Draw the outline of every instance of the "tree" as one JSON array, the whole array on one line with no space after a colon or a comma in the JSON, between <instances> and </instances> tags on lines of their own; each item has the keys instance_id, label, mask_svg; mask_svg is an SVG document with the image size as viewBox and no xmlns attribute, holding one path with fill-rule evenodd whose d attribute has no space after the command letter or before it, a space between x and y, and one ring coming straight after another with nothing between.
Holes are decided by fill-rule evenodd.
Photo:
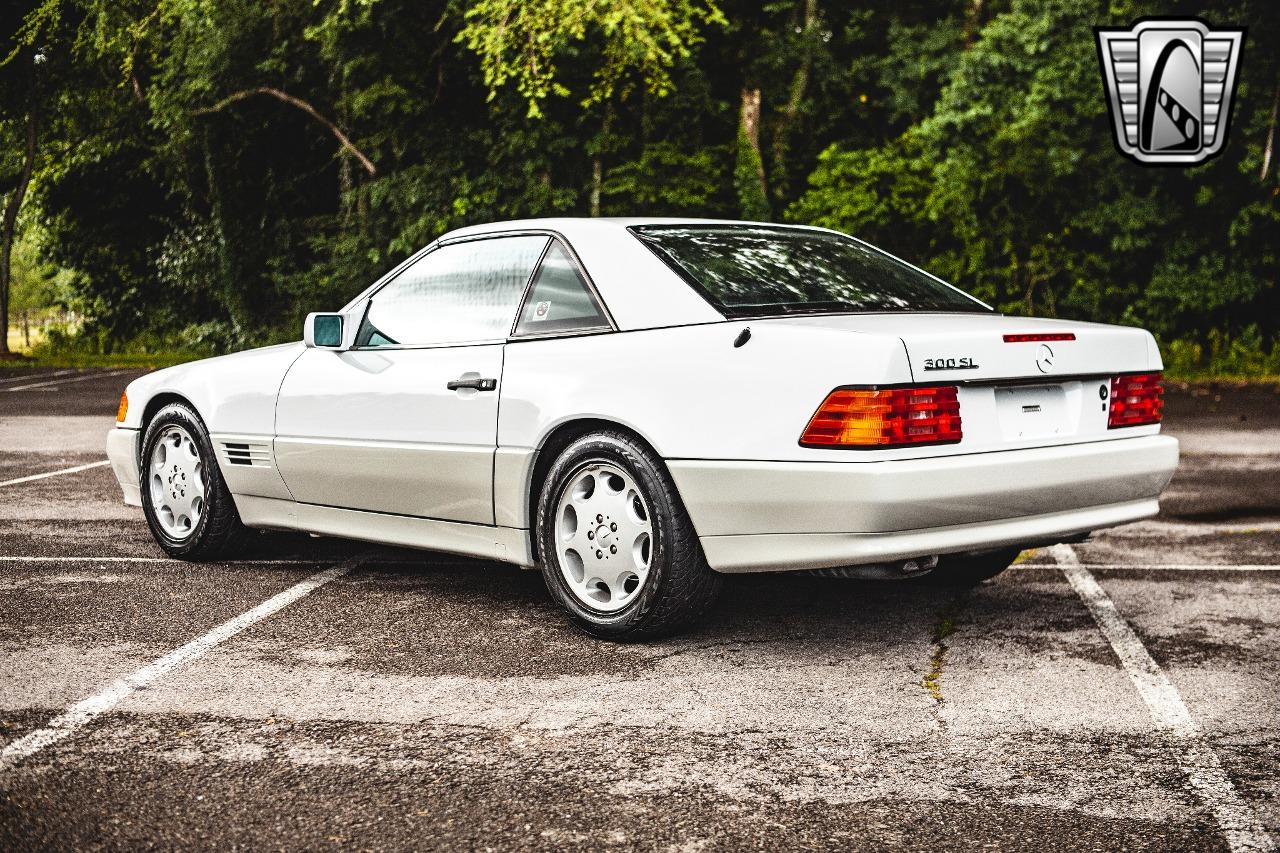
<instances>
[{"instance_id":1,"label":"tree","mask_svg":"<svg viewBox=\"0 0 1280 853\"><path fill-rule=\"evenodd\" d=\"M39 49L20 40L18 29L19 18L5 21L7 38L3 45L4 57L0 72L0 136L5 154L0 160L0 193L3 197L3 208L0 212L0 329L0 358L9 356L8 336L12 275L12 253L17 233L18 220L37 164L42 106L41 67L47 59Z\"/></svg>"},{"instance_id":2,"label":"tree","mask_svg":"<svg viewBox=\"0 0 1280 853\"><path fill-rule=\"evenodd\" d=\"M41 231L42 262L60 266L87 316L79 343L108 350L158 341L216 351L294 337L305 311L339 306L395 263L450 228L482 221L548 215L778 216L850 230L971 290L1006 311L1142 323L1210 351L1273 346L1280 333L1280 169L1276 169L1280 4L1258 0L1215 0L1199 11L1211 22L1248 26L1229 144L1222 157L1193 169L1147 169L1122 159L1112 144L1091 28L1152 13L1146 0L1120 0L1103 11L1094 0L875 0L860 5L807 0L657 0L651 3L553 0L35 0L0 12L7 46L0 69L0 226L12 205L7 246L25 245L27 228ZM35 130L34 157L25 157L30 128Z\"/></svg>"}]
</instances>

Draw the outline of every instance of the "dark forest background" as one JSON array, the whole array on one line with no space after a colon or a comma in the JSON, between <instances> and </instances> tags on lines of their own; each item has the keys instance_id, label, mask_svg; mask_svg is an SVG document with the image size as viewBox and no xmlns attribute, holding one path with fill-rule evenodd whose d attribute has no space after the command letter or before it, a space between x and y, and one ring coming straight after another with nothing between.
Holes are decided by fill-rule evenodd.
<instances>
[{"instance_id":1,"label":"dark forest background","mask_svg":"<svg viewBox=\"0 0 1280 853\"><path fill-rule=\"evenodd\" d=\"M0 10L0 192L4 202L0 278L11 320L38 318L46 351L211 353L297 337L304 312L337 307L400 259L447 229L475 222L524 216L652 214L748 218L820 224L846 230L919 264L1008 312L1146 325L1158 335L1173 370L1280 374L1280 174L1274 149L1280 90L1280 3L1270 0L1165 3L1083 0L779 0L470 0L18 0ZM1229 141L1222 156L1195 168L1147 168L1123 158L1113 144L1092 29L1155 14L1200 16L1212 25L1248 27Z\"/></svg>"}]
</instances>

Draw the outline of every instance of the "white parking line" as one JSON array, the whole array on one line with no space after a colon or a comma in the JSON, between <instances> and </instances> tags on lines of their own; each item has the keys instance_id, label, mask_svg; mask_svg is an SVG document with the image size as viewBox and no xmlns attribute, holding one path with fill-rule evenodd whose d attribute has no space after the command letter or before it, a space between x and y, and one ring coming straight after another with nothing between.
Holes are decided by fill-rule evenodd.
<instances>
[{"instance_id":1,"label":"white parking line","mask_svg":"<svg viewBox=\"0 0 1280 853\"><path fill-rule=\"evenodd\" d=\"M0 482L0 487L15 485L57 476L79 472L104 466L110 464L109 460L102 460L96 462L54 471L31 475Z\"/></svg>"},{"instance_id":2,"label":"white parking line","mask_svg":"<svg viewBox=\"0 0 1280 853\"><path fill-rule=\"evenodd\" d=\"M356 558L312 575L308 578L129 675L116 680L98 693L73 705L45 726L17 739L0 751L0 772L9 769L22 760L67 737L100 715L109 711L134 692L146 687L173 670L199 659L210 650L243 631L345 574L358 565L362 558Z\"/></svg>"},{"instance_id":3,"label":"white parking line","mask_svg":"<svg viewBox=\"0 0 1280 853\"><path fill-rule=\"evenodd\" d=\"M1086 606L1118 657L1157 725L1172 735L1181 745L1177 760L1191 786L1214 814L1232 852L1241 853L1274 850L1272 841L1249 806L1239 795L1216 755L1208 745L1178 692L1093 576L1080 562L1071 546L1059 544L1050 549L1061 570Z\"/></svg>"},{"instance_id":4,"label":"white parking line","mask_svg":"<svg viewBox=\"0 0 1280 853\"><path fill-rule=\"evenodd\" d=\"M173 564L190 564L191 561L174 558L117 556L20 556L0 555L0 563L52 563L79 562ZM377 565L400 565L434 567L463 567L485 562L481 560L458 561L439 558L434 554L425 551L420 559L369 555L364 558L365 562ZM307 565L322 566L338 562L333 559L256 559L248 558L223 562L227 565L257 566L262 565ZM217 563L207 563L203 565L220 565Z\"/></svg>"},{"instance_id":5,"label":"white parking line","mask_svg":"<svg viewBox=\"0 0 1280 853\"><path fill-rule=\"evenodd\" d=\"M106 563L161 563L188 564L190 561L173 558L113 556L0 556L0 562L25 563L101 562ZM268 559L262 560L244 559L231 562L242 565L328 565L337 561L330 559ZM206 565L217 565L217 563L210 563Z\"/></svg>"},{"instance_id":6,"label":"white parking line","mask_svg":"<svg viewBox=\"0 0 1280 853\"><path fill-rule=\"evenodd\" d=\"M1280 564L1148 564L1128 563L1124 564L1078 563L1080 567L1092 570L1123 571L1168 571L1183 572L1206 571L1220 572L1237 571L1271 572L1280 570ZM1012 567L1013 569L1024 570L1036 569L1057 571L1060 567L1056 564L1038 563L1021 563Z\"/></svg>"},{"instance_id":7,"label":"white parking line","mask_svg":"<svg viewBox=\"0 0 1280 853\"><path fill-rule=\"evenodd\" d=\"M115 371L100 372L66 378L37 382L0 389L0 391L11 392L55 386L60 386L65 384L118 375L131 371L125 370L113 370Z\"/></svg>"},{"instance_id":8,"label":"white parking line","mask_svg":"<svg viewBox=\"0 0 1280 853\"><path fill-rule=\"evenodd\" d=\"M34 380L44 380L77 372L70 369L65 369L37 375L30 375L11 377L0 379L0 385L6 385L18 382L28 382Z\"/></svg>"}]
</instances>

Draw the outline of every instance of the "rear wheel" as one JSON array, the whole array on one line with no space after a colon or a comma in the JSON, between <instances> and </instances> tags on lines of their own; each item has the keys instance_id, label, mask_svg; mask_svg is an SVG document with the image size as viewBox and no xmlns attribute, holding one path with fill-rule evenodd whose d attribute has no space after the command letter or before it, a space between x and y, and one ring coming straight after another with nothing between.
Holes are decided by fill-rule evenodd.
<instances>
[{"instance_id":1,"label":"rear wheel","mask_svg":"<svg viewBox=\"0 0 1280 853\"><path fill-rule=\"evenodd\" d=\"M921 580L939 586L968 587L976 586L1000 574L1016 560L1022 550L1015 548L1008 548L976 554L946 555L940 557L938 566Z\"/></svg>"},{"instance_id":2,"label":"rear wheel","mask_svg":"<svg viewBox=\"0 0 1280 853\"><path fill-rule=\"evenodd\" d=\"M162 408L150 422L144 436L141 458L141 495L145 517L154 538L164 551L174 557L191 560L206 560L229 556L239 550L249 535L240 518L216 463L212 446L202 422L190 407L180 402Z\"/></svg>"},{"instance_id":3,"label":"rear wheel","mask_svg":"<svg viewBox=\"0 0 1280 853\"><path fill-rule=\"evenodd\" d=\"M644 639L670 633L695 622L707 610L721 587L721 578L707 565L692 525L662 460L629 434L609 431L584 436L571 444L552 464L540 495L536 524L543 575L550 593L582 629L598 637L623 640Z\"/></svg>"}]
</instances>

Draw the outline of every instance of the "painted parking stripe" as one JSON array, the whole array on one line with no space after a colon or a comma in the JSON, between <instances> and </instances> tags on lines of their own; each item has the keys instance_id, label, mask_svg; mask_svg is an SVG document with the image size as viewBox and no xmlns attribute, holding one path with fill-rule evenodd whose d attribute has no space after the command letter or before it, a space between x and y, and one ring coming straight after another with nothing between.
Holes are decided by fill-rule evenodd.
<instances>
[{"instance_id":1,"label":"painted parking stripe","mask_svg":"<svg viewBox=\"0 0 1280 853\"><path fill-rule=\"evenodd\" d=\"M1083 568L1094 570L1125 571L1208 571L1221 572L1244 571L1271 572L1280 571L1280 564L1123 564L1079 563ZM119 563L170 563L179 564L189 562L178 558L143 556L98 556L0 555L0 563L114 562ZM425 553L421 559L398 557L371 557L370 561L379 564L397 565L401 564L412 565L428 563L432 566L466 566L485 561L479 558L463 561L437 559L434 554ZM303 559L299 558L282 559L242 559L227 561L225 565L327 565L336 561L330 558ZM1057 563L1019 563L1010 568L1015 571L1030 570L1061 571Z\"/></svg>"},{"instance_id":2,"label":"painted parking stripe","mask_svg":"<svg viewBox=\"0 0 1280 853\"><path fill-rule=\"evenodd\" d=\"M18 478L0 482L0 487L11 486L57 476L76 473L108 465L110 464L109 460L103 460L82 465Z\"/></svg>"},{"instance_id":3,"label":"painted parking stripe","mask_svg":"<svg viewBox=\"0 0 1280 853\"><path fill-rule=\"evenodd\" d=\"M45 556L0 556L0 562L17 563L52 563L75 562L129 563L164 563L183 564L191 561L174 558L114 556ZM328 565L338 561L330 559L266 559L262 560L248 559L235 561L229 565ZM220 565L217 563L208 563L204 565Z\"/></svg>"},{"instance_id":4,"label":"painted parking stripe","mask_svg":"<svg viewBox=\"0 0 1280 853\"><path fill-rule=\"evenodd\" d=\"M1216 755L1208 745L1177 690L1090 572L1080 563L1072 546L1060 544L1050 549L1061 570L1087 608L1119 659L1158 727L1172 735L1179 745L1178 762L1191 786L1213 813L1233 853L1251 853L1274 850L1273 844L1251 808L1239 795Z\"/></svg>"},{"instance_id":5,"label":"painted parking stripe","mask_svg":"<svg viewBox=\"0 0 1280 853\"><path fill-rule=\"evenodd\" d=\"M129 675L116 680L98 693L71 706L45 726L17 739L0 751L0 772L10 769L20 761L69 736L99 716L109 711L137 690L145 688L170 672L196 660L220 644L352 570L363 558L356 558L314 574L306 579Z\"/></svg>"},{"instance_id":6,"label":"painted parking stripe","mask_svg":"<svg viewBox=\"0 0 1280 853\"><path fill-rule=\"evenodd\" d=\"M114 556L54 556L42 555L22 556L0 555L0 563L54 563L77 562L168 564L190 564L191 561L177 558ZM467 567L486 562L480 559L462 561L437 558L434 554L425 552L420 559L371 555L365 558L365 562L375 565L399 565L441 567ZM329 558L307 559L292 558L288 559L242 559L220 563L212 562L203 565L216 566L310 565L315 566L331 565L339 560Z\"/></svg>"},{"instance_id":7,"label":"painted parking stripe","mask_svg":"<svg viewBox=\"0 0 1280 853\"><path fill-rule=\"evenodd\" d=\"M8 377L0 380L0 385L7 385L21 382L40 381L75 373L75 370L67 369L42 374Z\"/></svg>"},{"instance_id":8,"label":"painted parking stripe","mask_svg":"<svg viewBox=\"0 0 1280 853\"><path fill-rule=\"evenodd\" d=\"M0 389L0 391L13 392L39 388L44 388L95 379L108 377L130 372L129 370L116 370L51 380L31 383Z\"/></svg>"},{"instance_id":9,"label":"painted parking stripe","mask_svg":"<svg viewBox=\"0 0 1280 853\"><path fill-rule=\"evenodd\" d=\"M1128 563L1124 564L1096 563L1077 563L1083 568L1091 570L1120 571L1164 571L1187 572L1207 571L1216 572L1244 571L1265 572L1280 571L1280 564L1175 564L1171 563L1153 564ZM1060 567L1056 564L1042 563L1019 563L1011 568L1018 570L1032 570L1036 569L1057 571Z\"/></svg>"}]
</instances>

